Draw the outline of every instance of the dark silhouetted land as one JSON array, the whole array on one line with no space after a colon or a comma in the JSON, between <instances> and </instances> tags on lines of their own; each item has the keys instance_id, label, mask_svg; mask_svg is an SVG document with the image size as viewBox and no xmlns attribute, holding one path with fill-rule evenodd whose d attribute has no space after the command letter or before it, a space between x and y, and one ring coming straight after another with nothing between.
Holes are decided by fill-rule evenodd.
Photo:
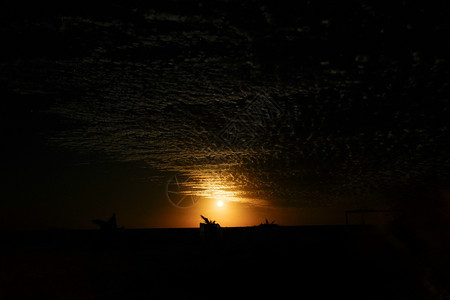
<instances>
[{"instance_id":1,"label":"dark silhouetted land","mask_svg":"<svg viewBox=\"0 0 450 300\"><path fill-rule=\"evenodd\" d=\"M370 226L313 226L291 227L277 226L269 229L257 227L223 228L220 239L206 240L201 236L199 228L167 229L129 229L108 234L98 230L3 232L2 237L0 276L1 280L0 299L18 298L73 299L146 299L174 297L203 297L212 299L218 296L243 297L258 297L272 293L277 298L294 295L304 299L330 299L346 295L346 299L436 299L446 295L445 279L447 262L438 247L423 246L417 238L380 227Z\"/></svg>"}]
</instances>

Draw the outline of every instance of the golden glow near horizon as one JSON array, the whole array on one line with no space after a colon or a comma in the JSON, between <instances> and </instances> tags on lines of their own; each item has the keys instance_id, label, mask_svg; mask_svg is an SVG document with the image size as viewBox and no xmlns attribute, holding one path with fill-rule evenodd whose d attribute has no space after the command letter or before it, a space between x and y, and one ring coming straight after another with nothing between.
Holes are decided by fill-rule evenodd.
<instances>
[{"instance_id":1,"label":"golden glow near horizon","mask_svg":"<svg viewBox=\"0 0 450 300\"><path fill-rule=\"evenodd\" d=\"M215 178L209 178L209 180L201 182L199 186L202 195L202 199L198 208L199 208L202 214L211 219L214 220L222 226L235 226L248 225L242 221L250 222L254 222L251 217L245 207L245 200L240 195L240 191L232 184L229 185L222 180Z\"/></svg>"},{"instance_id":2,"label":"golden glow near horizon","mask_svg":"<svg viewBox=\"0 0 450 300\"><path fill-rule=\"evenodd\" d=\"M185 202L190 205L181 208L191 208L192 215L182 215L181 211L176 217L177 226L196 226L200 221L198 216L203 215L225 227L234 226L250 226L261 223L264 218L267 218L266 214L259 216L258 215L263 207L267 209L267 202L263 200L250 198L246 197L245 192L242 187L225 177L215 176L210 174L206 171L202 170L203 173L191 174L185 177L178 176L171 182L175 185L168 188L175 187L174 191L168 189L169 196L178 196L178 194L187 195L192 195L195 200L190 207L191 202ZM179 193L178 185L182 187ZM176 208L177 202L173 203ZM182 222L180 218L184 219Z\"/></svg>"},{"instance_id":3,"label":"golden glow near horizon","mask_svg":"<svg viewBox=\"0 0 450 300\"><path fill-rule=\"evenodd\" d=\"M230 189L230 187L210 181L201 188L204 190L204 196L207 198L213 199L217 201L217 203L220 202L223 204L230 201L239 201L239 197L237 196L237 192ZM220 206L222 205L217 205Z\"/></svg>"}]
</instances>

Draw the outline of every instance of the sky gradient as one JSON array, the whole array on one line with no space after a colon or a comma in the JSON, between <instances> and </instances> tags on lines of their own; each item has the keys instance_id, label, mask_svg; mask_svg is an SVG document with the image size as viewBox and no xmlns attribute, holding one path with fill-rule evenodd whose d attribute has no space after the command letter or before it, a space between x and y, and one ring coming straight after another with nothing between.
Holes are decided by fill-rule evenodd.
<instances>
[{"instance_id":1,"label":"sky gradient","mask_svg":"<svg viewBox=\"0 0 450 300\"><path fill-rule=\"evenodd\" d=\"M432 207L448 209L450 174L449 137L449 23L443 4L422 6L360 2L343 4L329 1L308 2L294 7L270 1L256 2L223 1L215 2L160 1L149 4L133 1L114 1L95 4L69 1L62 6L38 5L28 7L12 4L2 12L1 28L5 53L0 60L2 89L3 168L1 224L4 228L93 228L90 219L107 218L116 212L119 225L133 228L154 227L197 227L202 213L225 226L245 226L258 224L267 218L283 225L343 223L345 209ZM195 197L192 207L173 195ZM214 205L218 200L225 202L221 209ZM174 187L175 174L182 183Z\"/></svg>"}]
</instances>

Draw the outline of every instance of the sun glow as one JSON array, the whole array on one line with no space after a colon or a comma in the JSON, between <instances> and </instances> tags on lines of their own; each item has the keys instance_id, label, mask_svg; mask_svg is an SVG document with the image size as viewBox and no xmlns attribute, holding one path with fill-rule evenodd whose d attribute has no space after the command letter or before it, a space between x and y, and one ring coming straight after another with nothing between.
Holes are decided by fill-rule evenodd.
<instances>
[{"instance_id":1,"label":"sun glow","mask_svg":"<svg viewBox=\"0 0 450 300\"><path fill-rule=\"evenodd\" d=\"M197 226L198 216L202 215L214 220L223 227L238 226L249 226L260 223L261 217L257 216L253 211L248 208L254 205L253 199L242 197L243 191L233 182L228 183L225 179L203 175L202 176L192 177L196 180L188 180L183 182L189 192L195 196L195 208L193 204L195 212L189 222L193 224L188 226Z\"/></svg>"}]
</instances>

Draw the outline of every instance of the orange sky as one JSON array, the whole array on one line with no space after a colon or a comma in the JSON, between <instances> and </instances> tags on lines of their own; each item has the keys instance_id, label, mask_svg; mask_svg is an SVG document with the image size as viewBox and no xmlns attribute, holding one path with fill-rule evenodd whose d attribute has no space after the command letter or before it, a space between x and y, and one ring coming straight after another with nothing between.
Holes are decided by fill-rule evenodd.
<instances>
[{"instance_id":1,"label":"orange sky","mask_svg":"<svg viewBox=\"0 0 450 300\"><path fill-rule=\"evenodd\" d=\"M224 201L223 207L217 207L217 199L205 199L196 205L188 208L182 209L171 206L167 206L156 216L148 221L145 227L198 227L200 222L203 222L199 215L203 215L217 222L223 227L248 226L258 225L267 219L281 225L312 225L345 224L344 209L312 208L276 207L272 206L254 207L237 202L229 201Z\"/></svg>"}]
</instances>

